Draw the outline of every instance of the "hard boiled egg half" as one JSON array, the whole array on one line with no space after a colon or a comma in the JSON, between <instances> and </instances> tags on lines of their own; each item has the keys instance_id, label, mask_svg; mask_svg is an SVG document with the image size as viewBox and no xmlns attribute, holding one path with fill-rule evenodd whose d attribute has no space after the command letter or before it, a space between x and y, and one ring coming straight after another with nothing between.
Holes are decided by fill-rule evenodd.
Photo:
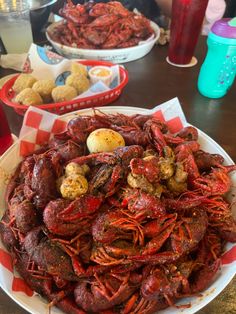
<instances>
[{"instance_id":1,"label":"hard boiled egg half","mask_svg":"<svg viewBox=\"0 0 236 314\"><path fill-rule=\"evenodd\" d=\"M125 146L125 142L123 137L117 132L111 129L104 128L100 128L90 133L90 134L87 139L87 146L90 153L106 152L110 152L114 151L117 147Z\"/></svg>"}]
</instances>

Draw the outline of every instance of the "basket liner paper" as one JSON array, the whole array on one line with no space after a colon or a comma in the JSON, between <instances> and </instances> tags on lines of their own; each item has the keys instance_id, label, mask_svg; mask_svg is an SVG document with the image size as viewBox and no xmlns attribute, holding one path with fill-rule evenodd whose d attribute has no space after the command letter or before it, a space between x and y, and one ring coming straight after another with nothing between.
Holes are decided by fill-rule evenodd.
<instances>
[{"instance_id":1,"label":"basket liner paper","mask_svg":"<svg viewBox=\"0 0 236 314\"><path fill-rule=\"evenodd\" d=\"M71 60L67 59L53 52L45 47L41 47L34 44L31 44L23 69L23 73L29 73L39 80L40 79L45 79L45 78L54 80L54 81L57 86L65 84L65 80L70 74L70 67L72 61L81 61L77 59ZM76 97L75 99L92 96L109 90L119 85L120 83L119 66L114 64L111 68L113 75L112 81L108 87L101 81L90 86L88 90ZM91 67L87 66L87 72Z\"/></svg>"}]
</instances>

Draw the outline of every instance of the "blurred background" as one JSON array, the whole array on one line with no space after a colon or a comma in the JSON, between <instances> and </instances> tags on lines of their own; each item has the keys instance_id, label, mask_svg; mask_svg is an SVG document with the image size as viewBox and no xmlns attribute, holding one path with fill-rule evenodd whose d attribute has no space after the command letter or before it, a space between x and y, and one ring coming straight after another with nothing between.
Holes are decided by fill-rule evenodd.
<instances>
[{"instance_id":1,"label":"blurred background","mask_svg":"<svg viewBox=\"0 0 236 314\"><path fill-rule=\"evenodd\" d=\"M61 7L62 8L66 0L0 0L0 19L1 17L1 13L5 5L8 4L15 7L19 2L24 1L28 3L30 10L30 22L31 24L33 41L39 45L43 45L47 42L45 34L45 30L49 23L56 21L60 18L58 14ZM147 17L155 22L164 29L168 28L169 24L169 13L164 9L163 2L167 5L171 5L172 0L120 0L125 7L132 11L135 8ZM209 21L206 15L204 27L203 28L203 34L207 35L208 32L214 20L222 17L222 10L224 11L224 17L232 17L236 16L236 0L209 0L209 10L210 14ZM0 54L5 54L6 52L1 35L1 29L0 31ZM83 4L87 0L72 0L75 4L79 3ZM110 0L95 0L95 2L107 2ZM217 11L221 2L221 13L217 13ZM216 16L220 14L221 16Z\"/></svg>"}]
</instances>

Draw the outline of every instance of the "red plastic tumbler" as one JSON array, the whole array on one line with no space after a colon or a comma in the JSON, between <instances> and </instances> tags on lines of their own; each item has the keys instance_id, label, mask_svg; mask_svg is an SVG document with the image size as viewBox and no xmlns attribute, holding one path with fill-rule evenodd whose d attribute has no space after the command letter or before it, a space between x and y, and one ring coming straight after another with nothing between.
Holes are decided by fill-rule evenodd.
<instances>
[{"instance_id":1,"label":"red plastic tumbler","mask_svg":"<svg viewBox=\"0 0 236 314\"><path fill-rule=\"evenodd\" d=\"M0 155L2 155L12 143L13 141L7 119L6 118L5 114L1 105L0 103Z\"/></svg>"},{"instance_id":2,"label":"red plastic tumbler","mask_svg":"<svg viewBox=\"0 0 236 314\"><path fill-rule=\"evenodd\" d=\"M171 23L170 38L168 57L169 61L177 65L185 65L190 63L193 56L194 52L201 29L207 6L209 0L173 0L172 7Z\"/></svg>"}]
</instances>

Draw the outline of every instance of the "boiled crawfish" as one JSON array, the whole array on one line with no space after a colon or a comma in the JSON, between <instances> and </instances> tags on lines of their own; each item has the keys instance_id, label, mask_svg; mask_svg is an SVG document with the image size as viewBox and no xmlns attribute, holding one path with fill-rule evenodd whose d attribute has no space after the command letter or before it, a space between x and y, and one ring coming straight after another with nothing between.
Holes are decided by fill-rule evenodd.
<instances>
[{"instance_id":1,"label":"boiled crawfish","mask_svg":"<svg viewBox=\"0 0 236 314\"><path fill-rule=\"evenodd\" d=\"M87 2L83 5L80 4L74 5L71 0L68 0L64 7L58 12L65 20L65 22L56 27L54 31L50 35L52 39L60 43L70 46L75 46L81 48L102 49L123 48L137 45L141 40L145 40L153 35L154 33L149 20L142 15L136 14L127 10L119 1L111 1L107 3L96 3L92 1Z\"/></svg>"}]
</instances>

